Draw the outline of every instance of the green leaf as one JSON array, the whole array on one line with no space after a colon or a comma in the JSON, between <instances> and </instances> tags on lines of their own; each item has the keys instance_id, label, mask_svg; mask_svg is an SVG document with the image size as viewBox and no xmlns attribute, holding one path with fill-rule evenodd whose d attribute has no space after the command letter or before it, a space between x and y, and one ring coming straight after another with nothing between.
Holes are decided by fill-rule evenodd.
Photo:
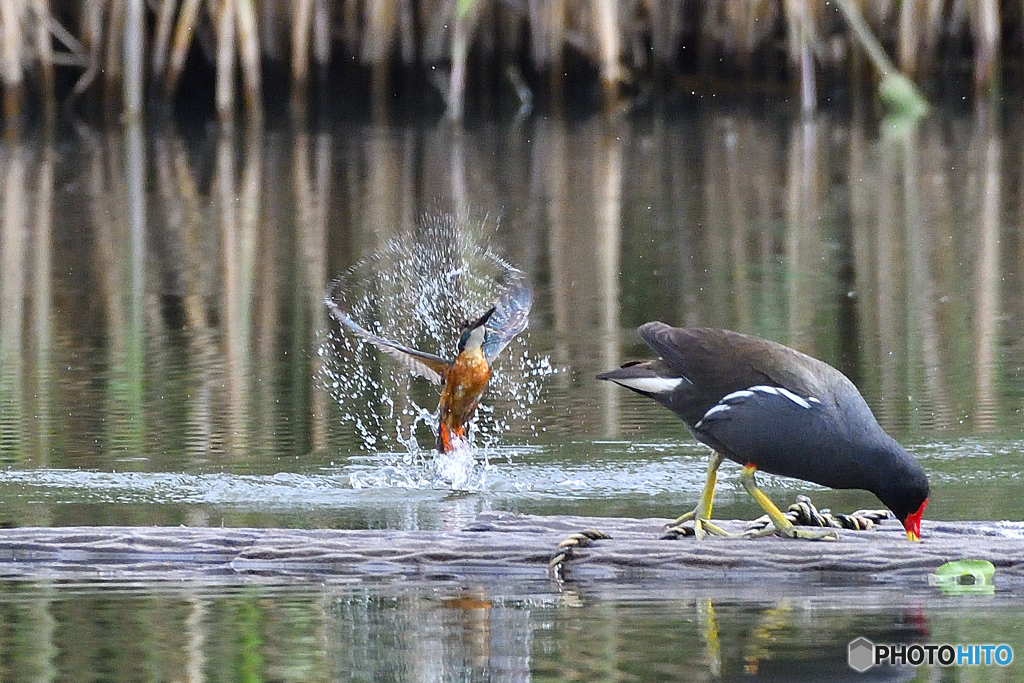
<instances>
[{"instance_id":1,"label":"green leaf","mask_svg":"<svg viewBox=\"0 0 1024 683\"><path fill-rule=\"evenodd\" d=\"M939 567L934 574L929 575L928 580L930 586L938 586L943 593L952 595L967 594L990 594L994 593L993 579L995 571L994 565L990 561L966 559L947 563Z\"/></svg>"}]
</instances>

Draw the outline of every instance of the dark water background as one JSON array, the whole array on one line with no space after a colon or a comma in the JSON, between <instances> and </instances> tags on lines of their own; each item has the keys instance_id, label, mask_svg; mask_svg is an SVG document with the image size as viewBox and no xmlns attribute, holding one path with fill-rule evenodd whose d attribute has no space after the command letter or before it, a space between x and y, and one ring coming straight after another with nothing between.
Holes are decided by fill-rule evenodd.
<instances>
[{"instance_id":1,"label":"dark water background","mask_svg":"<svg viewBox=\"0 0 1024 683\"><path fill-rule=\"evenodd\" d=\"M633 329L646 320L727 327L776 339L829 361L857 382L882 423L921 460L933 484L928 519L1023 519L1024 491L1020 473L1024 300L1024 128L1018 113L940 110L914 130L898 130L859 111L800 119L790 105L705 103L617 118L503 120L457 130L444 125L354 121L312 131L284 126L97 131L82 127L54 136L7 136L0 146L0 521L8 525L155 524L411 529L462 527L480 511L668 517L691 508L699 495L706 455L667 412L592 376L647 353ZM560 592L549 584L474 586L269 584L180 587L53 583L8 583L0 593L0 678L67 680L643 680L775 674L797 664L833 678L846 676L845 643L851 639L1021 643L1016 595L942 600L925 589L897 596L809 586L806 593L778 595L770 584L725 595L709 585L651 592L625 586L592 586ZM478 239L529 275L537 295L529 331L500 361L497 372L516 370L521 354L547 359L553 369L526 413L513 397L493 393L486 402L506 428L468 467L461 489L424 476L429 462L401 447L369 450L323 372L337 341L321 302L326 283L399 237L416 243L423 215L456 215L468 239ZM781 505L802 491L838 511L878 505L869 493L825 491L793 480L765 477L764 488ZM716 497L716 515L726 518L760 514L727 465ZM434 407L436 391L414 382L409 405ZM1014 667L982 673L987 680L1015 680Z\"/></svg>"}]
</instances>

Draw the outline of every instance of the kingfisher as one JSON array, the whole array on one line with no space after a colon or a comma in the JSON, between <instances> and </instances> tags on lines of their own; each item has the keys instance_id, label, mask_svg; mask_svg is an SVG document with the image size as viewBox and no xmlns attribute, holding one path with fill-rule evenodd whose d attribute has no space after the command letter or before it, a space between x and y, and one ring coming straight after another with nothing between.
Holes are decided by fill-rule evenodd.
<instances>
[{"instance_id":1,"label":"kingfisher","mask_svg":"<svg viewBox=\"0 0 1024 683\"><path fill-rule=\"evenodd\" d=\"M422 351L382 338L359 325L335 302L330 290L325 297L324 302L333 318L365 342L398 361L414 374L422 377L441 387L438 414L439 425L435 447L438 451L446 453L454 450L466 440L466 425L473 418L491 376L491 364L514 337L526 328L532 301L532 291L523 280L512 280L490 308L473 321L463 321L455 358L450 359Z\"/></svg>"}]
</instances>

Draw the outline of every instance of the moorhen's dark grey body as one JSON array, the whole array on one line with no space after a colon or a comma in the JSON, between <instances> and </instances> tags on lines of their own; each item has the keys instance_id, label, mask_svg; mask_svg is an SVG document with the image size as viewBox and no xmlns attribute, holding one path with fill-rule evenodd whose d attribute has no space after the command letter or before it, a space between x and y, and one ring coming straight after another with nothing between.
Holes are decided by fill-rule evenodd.
<instances>
[{"instance_id":1,"label":"moorhen's dark grey body","mask_svg":"<svg viewBox=\"0 0 1024 683\"><path fill-rule=\"evenodd\" d=\"M929 497L928 480L920 464L880 427L857 388L844 374L827 364L781 344L725 330L704 328L676 329L660 322L651 322L639 327L639 334L661 358L651 361L630 363L599 376L660 402L682 419L696 439L714 449L704 496L692 516L698 537L702 534L701 524L716 532L714 525L708 525L717 467L723 457L745 466L743 484L769 514L777 530L791 536L822 537L795 530L757 486L752 476L756 469L840 489L865 489L875 494L904 525L909 539L919 539L921 515Z\"/></svg>"}]
</instances>

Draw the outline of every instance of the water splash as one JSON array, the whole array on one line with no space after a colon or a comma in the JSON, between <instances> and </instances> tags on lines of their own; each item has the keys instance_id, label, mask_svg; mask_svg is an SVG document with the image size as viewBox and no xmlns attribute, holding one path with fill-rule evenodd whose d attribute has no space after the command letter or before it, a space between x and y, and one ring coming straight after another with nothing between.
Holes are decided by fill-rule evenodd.
<instances>
[{"instance_id":1,"label":"water splash","mask_svg":"<svg viewBox=\"0 0 1024 683\"><path fill-rule=\"evenodd\" d=\"M557 371L546 356L538 356L529 349L528 331L516 338L494 364L488 390L469 429L467 446L444 455L420 448L420 442L433 444L437 428L437 390L346 332L335 330L321 347L323 384L341 408L340 421L358 435L362 450L375 453L402 452L401 460L381 465L380 472L353 474L353 486L443 486L461 490L480 490L486 485L487 449L497 446L503 435L514 432L536 434L539 424L532 407L540 398L545 379ZM519 272L487 246L495 227L484 221L470 222L442 214L425 215L415 230L399 234L348 270L339 281L333 296L352 319L372 333L445 358L454 358L461 322L478 317L498 296L505 279Z\"/></svg>"},{"instance_id":2,"label":"water splash","mask_svg":"<svg viewBox=\"0 0 1024 683\"><path fill-rule=\"evenodd\" d=\"M466 444L444 454L431 451L380 453L370 457L353 457L344 470L348 477L348 483L354 489L380 488L423 489L449 488L457 491L478 492L508 489L508 471L502 471L492 463L490 449L477 449Z\"/></svg>"}]
</instances>

